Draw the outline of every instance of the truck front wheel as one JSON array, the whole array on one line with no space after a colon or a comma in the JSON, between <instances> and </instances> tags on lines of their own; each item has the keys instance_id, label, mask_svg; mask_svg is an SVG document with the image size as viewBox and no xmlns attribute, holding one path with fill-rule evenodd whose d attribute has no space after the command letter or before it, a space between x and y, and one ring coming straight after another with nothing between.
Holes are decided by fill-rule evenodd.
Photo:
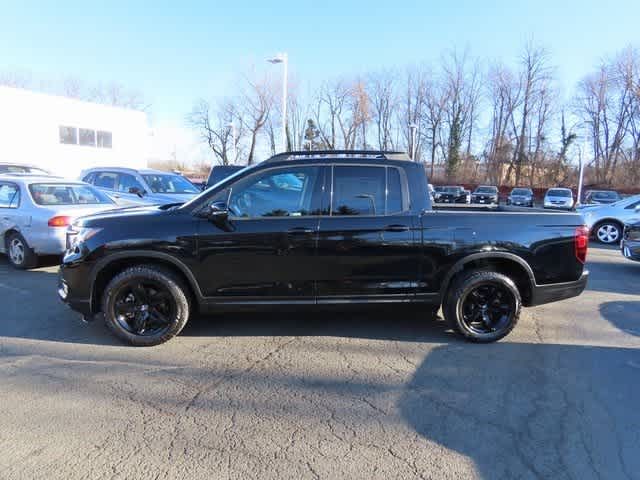
<instances>
[{"instance_id":1,"label":"truck front wheel","mask_svg":"<svg viewBox=\"0 0 640 480\"><path fill-rule=\"evenodd\" d=\"M462 273L455 277L445 297L443 311L445 318L452 328L469 340L474 342L485 343L496 341L504 337L514 328L518 321L521 308L521 296L514 282L508 277L500 273L488 271L471 271Z\"/></svg>"},{"instance_id":2,"label":"truck front wheel","mask_svg":"<svg viewBox=\"0 0 640 480\"><path fill-rule=\"evenodd\" d=\"M164 343L179 333L188 321L190 310L190 304L186 288L172 272L152 265L146 266L141 265L127 269L115 276L109 283L103 295L103 310L106 324L118 338L134 346L150 346Z\"/></svg>"}]
</instances>

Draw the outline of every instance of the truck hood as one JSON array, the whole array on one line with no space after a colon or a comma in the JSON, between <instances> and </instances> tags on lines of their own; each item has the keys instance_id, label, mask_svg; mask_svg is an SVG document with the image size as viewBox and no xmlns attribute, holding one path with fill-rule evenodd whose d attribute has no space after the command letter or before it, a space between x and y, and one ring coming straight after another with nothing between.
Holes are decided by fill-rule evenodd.
<instances>
[{"instance_id":1,"label":"truck hood","mask_svg":"<svg viewBox=\"0 0 640 480\"><path fill-rule=\"evenodd\" d=\"M74 223L75 226L82 227L101 227L115 219L122 221L128 218L134 221L139 222L144 221L144 218L154 217L165 213L173 207L180 204L169 204L162 206L157 205L145 206L139 206L119 208L102 212L98 212L78 218Z\"/></svg>"}]
</instances>

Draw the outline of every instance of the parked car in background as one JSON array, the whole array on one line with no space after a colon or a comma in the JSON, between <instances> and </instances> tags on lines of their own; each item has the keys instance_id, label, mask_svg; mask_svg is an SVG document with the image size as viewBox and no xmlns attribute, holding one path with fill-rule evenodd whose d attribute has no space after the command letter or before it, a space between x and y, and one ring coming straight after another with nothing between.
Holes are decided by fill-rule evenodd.
<instances>
[{"instance_id":1,"label":"parked car in background","mask_svg":"<svg viewBox=\"0 0 640 480\"><path fill-rule=\"evenodd\" d=\"M636 220L624 225L623 238L621 242L621 251L626 258L636 261L640 261L640 219Z\"/></svg>"},{"instance_id":2,"label":"parked car in background","mask_svg":"<svg viewBox=\"0 0 640 480\"><path fill-rule=\"evenodd\" d=\"M246 168L245 166L231 165L214 165L211 169L208 179L206 183L206 189L216 184L230 176Z\"/></svg>"},{"instance_id":3,"label":"parked car in background","mask_svg":"<svg viewBox=\"0 0 640 480\"><path fill-rule=\"evenodd\" d=\"M621 200L612 204L606 205L592 205L579 208L578 211L582 214L586 224L590 229L591 235L600 242L606 244L617 244L621 240L625 223L632 222L636 219L640 219L640 195L636 195Z\"/></svg>"},{"instance_id":4,"label":"parked car in background","mask_svg":"<svg viewBox=\"0 0 640 480\"><path fill-rule=\"evenodd\" d=\"M614 191L606 190L589 190L585 192L583 204L611 204L622 199L618 192Z\"/></svg>"},{"instance_id":5,"label":"parked car in background","mask_svg":"<svg viewBox=\"0 0 640 480\"><path fill-rule=\"evenodd\" d=\"M552 209L571 210L574 206L573 190L566 188L550 188L545 194L543 203L543 207L547 209Z\"/></svg>"},{"instance_id":6,"label":"parked car in background","mask_svg":"<svg viewBox=\"0 0 640 480\"><path fill-rule=\"evenodd\" d=\"M115 202L97 189L84 183L71 181L51 176L36 176L32 174L0 175L0 252L7 254L9 261L15 268L24 269L36 267L40 255L60 255L65 251L67 227L79 216L116 208Z\"/></svg>"},{"instance_id":7,"label":"parked car in background","mask_svg":"<svg viewBox=\"0 0 640 480\"><path fill-rule=\"evenodd\" d=\"M107 167L103 168L92 168L81 172L81 180L93 185L111 197L120 205L145 205L179 203L187 202L202 191L181 175L152 169L142 169L138 170L127 168Z\"/></svg>"},{"instance_id":8,"label":"parked car in background","mask_svg":"<svg viewBox=\"0 0 640 480\"><path fill-rule=\"evenodd\" d=\"M438 202L441 194L445 189L447 187L443 186L434 186L433 197L433 201Z\"/></svg>"},{"instance_id":9,"label":"parked car in background","mask_svg":"<svg viewBox=\"0 0 640 480\"><path fill-rule=\"evenodd\" d=\"M5 174L24 173L42 175L51 175L48 171L32 165L15 163L0 162L0 174Z\"/></svg>"},{"instance_id":10,"label":"parked car in background","mask_svg":"<svg viewBox=\"0 0 640 480\"><path fill-rule=\"evenodd\" d=\"M534 196L533 191L529 188L514 188L512 190L507 198L507 205L519 206L530 207L534 207Z\"/></svg>"},{"instance_id":11,"label":"parked car in background","mask_svg":"<svg viewBox=\"0 0 640 480\"><path fill-rule=\"evenodd\" d=\"M471 195L471 203L484 204L499 204L499 192L497 187L493 186L478 186L475 191Z\"/></svg>"},{"instance_id":12,"label":"parked car in background","mask_svg":"<svg viewBox=\"0 0 640 480\"><path fill-rule=\"evenodd\" d=\"M441 203L446 203L469 204L471 201L471 196L469 191L460 186L445 186L436 199L436 202Z\"/></svg>"},{"instance_id":13,"label":"parked car in background","mask_svg":"<svg viewBox=\"0 0 640 480\"><path fill-rule=\"evenodd\" d=\"M111 331L125 342L139 346L157 345L177 335L187 323L191 311L210 312L239 308L303 306L416 302L429 320L441 306L446 320L462 337L475 342L493 342L507 335L516 325L522 307L552 302L579 295L586 286L588 273L584 267L589 234L579 214L504 211L495 206L480 214L451 206L433 212L423 164L389 158L385 152L361 152L360 156L315 151L277 155L221 182L182 206L152 206L83 217L73 224L74 231L98 233L73 240L61 266L58 293L61 299L89 319L100 312Z\"/></svg>"}]
</instances>

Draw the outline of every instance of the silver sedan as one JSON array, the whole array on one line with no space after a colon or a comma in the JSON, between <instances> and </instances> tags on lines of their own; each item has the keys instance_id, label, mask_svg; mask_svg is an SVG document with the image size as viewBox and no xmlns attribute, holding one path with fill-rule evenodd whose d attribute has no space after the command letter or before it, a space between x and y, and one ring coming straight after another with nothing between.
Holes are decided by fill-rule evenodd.
<instances>
[{"instance_id":1,"label":"silver sedan","mask_svg":"<svg viewBox=\"0 0 640 480\"><path fill-rule=\"evenodd\" d=\"M75 218L97 212L116 208L114 201L90 185L75 181L69 181L56 177L25 174L0 175L0 253L6 253L11 264L19 270L36 267L39 255L58 255L63 253L66 248L66 230Z\"/></svg>"},{"instance_id":2,"label":"silver sedan","mask_svg":"<svg viewBox=\"0 0 640 480\"><path fill-rule=\"evenodd\" d=\"M578 210L582 215L593 236L600 242L606 244L618 244L622 238L624 224L633 219L640 218L640 195L635 195L611 204L605 205L597 205L580 207Z\"/></svg>"}]
</instances>

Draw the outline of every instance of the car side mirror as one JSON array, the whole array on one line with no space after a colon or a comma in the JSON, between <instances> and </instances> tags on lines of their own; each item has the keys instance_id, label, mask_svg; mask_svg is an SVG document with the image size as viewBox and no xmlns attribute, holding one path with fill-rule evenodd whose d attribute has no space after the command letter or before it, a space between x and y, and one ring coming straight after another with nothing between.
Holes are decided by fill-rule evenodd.
<instances>
[{"instance_id":1,"label":"car side mirror","mask_svg":"<svg viewBox=\"0 0 640 480\"><path fill-rule=\"evenodd\" d=\"M210 220L225 221L228 219L229 213L228 205L224 202L214 202L209 205L207 215Z\"/></svg>"},{"instance_id":2,"label":"car side mirror","mask_svg":"<svg viewBox=\"0 0 640 480\"><path fill-rule=\"evenodd\" d=\"M144 196L145 192L145 191L139 188L134 186L129 188L128 193L137 195L141 198Z\"/></svg>"}]
</instances>

